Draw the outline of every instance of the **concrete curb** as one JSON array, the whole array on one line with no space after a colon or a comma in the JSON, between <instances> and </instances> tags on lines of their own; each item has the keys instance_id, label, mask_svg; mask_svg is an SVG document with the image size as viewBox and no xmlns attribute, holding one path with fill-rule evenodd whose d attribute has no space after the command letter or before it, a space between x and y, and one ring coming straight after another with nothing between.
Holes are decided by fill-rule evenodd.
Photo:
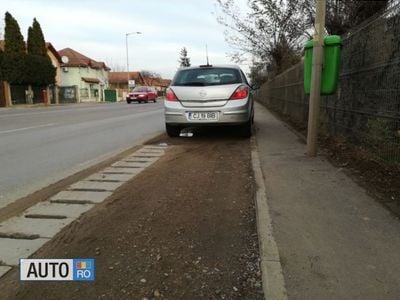
<instances>
[{"instance_id":1,"label":"concrete curb","mask_svg":"<svg viewBox=\"0 0 400 300\"><path fill-rule=\"evenodd\" d=\"M273 234L272 222L269 211L266 194L266 189L262 170L255 138L251 138L251 148L252 166L257 187L256 196L256 206L257 226L261 261L260 265L262 274L262 280L264 295L265 299L282 300L288 299L284 281L283 273L278 250Z\"/></svg>"}]
</instances>

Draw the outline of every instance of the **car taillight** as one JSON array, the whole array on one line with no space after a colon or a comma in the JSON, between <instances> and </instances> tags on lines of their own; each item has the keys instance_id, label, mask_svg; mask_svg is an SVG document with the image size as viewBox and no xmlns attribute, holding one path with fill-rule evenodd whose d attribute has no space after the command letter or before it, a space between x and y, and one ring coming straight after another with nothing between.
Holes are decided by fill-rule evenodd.
<instances>
[{"instance_id":1,"label":"car taillight","mask_svg":"<svg viewBox=\"0 0 400 300\"><path fill-rule=\"evenodd\" d=\"M178 101L178 99L174 92L173 93L172 89L168 88L166 91L166 95L165 97L167 101Z\"/></svg>"},{"instance_id":2,"label":"car taillight","mask_svg":"<svg viewBox=\"0 0 400 300\"><path fill-rule=\"evenodd\" d=\"M245 86L239 86L232 95L231 94L230 100L236 100L243 99L247 97L248 97L249 93L249 88Z\"/></svg>"}]
</instances>

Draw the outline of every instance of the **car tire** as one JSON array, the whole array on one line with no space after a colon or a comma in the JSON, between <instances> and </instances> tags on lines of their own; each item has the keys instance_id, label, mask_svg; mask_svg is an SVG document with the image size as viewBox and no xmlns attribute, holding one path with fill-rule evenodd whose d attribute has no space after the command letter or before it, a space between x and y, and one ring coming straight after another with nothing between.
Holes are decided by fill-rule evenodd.
<instances>
[{"instance_id":1,"label":"car tire","mask_svg":"<svg viewBox=\"0 0 400 300\"><path fill-rule=\"evenodd\" d=\"M130 104L131 102L131 100L127 100L127 103Z\"/></svg>"},{"instance_id":2,"label":"car tire","mask_svg":"<svg viewBox=\"0 0 400 300\"><path fill-rule=\"evenodd\" d=\"M250 118L247 122L239 126L239 135L244 138L250 138L252 134L252 118Z\"/></svg>"},{"instance_id":3,"label":"car tire","mask_svg":"<svg viewBox=\"0 0 400 300\"><path fill-rule=\"evenodd\" d=\"M180 135L181 129L179 126L175 126L167 124L165 124L167 135L170 137L178 137Z\"/></svg>"}]
</instances>

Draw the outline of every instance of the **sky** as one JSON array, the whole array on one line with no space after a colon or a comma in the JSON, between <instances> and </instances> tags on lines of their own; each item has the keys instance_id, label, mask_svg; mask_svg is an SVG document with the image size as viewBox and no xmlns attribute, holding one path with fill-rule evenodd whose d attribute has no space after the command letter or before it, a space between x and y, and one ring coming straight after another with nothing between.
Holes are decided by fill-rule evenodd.
<instances>
[{"instance_id":1,"label":"sky","mask_svg":"<svg viewBox=\"0 0 400 300\"><path fill-rule=\"evenodd\" d=\"M125 71L127 66L126 49L126 33L141 31L141 35L133 34L128 36L129 66L129 71L145 70L160 73L163 78L172 78L178 67L179 52L183 47L187 48L189 57L192 65L206 64L206 44L208 48L209 59L211 64L232 64L229 54L234 50L226 43L224 35L225 28L217 22L216 17L221 12L215 0L115 0L111 1L77 0L62 1L58 0L0 0L0 34L3 38L4 22L4 15L7 10L17 20L26 41L28 28L35 17L41 25L46 41L51 42L57 51L69 47L97 61L103 61L114 70ZM235 0L243 13L247 10L247 0ZM248 61L240 66L248 73Z\"/></svg>"}]
</instances>

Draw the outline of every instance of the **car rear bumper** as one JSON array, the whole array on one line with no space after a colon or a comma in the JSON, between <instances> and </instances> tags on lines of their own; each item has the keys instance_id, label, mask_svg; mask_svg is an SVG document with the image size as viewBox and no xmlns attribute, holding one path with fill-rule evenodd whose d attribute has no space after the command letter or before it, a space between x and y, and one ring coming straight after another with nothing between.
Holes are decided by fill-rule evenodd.
<instances>
[{"instance_id":1,"label":"car rear bumper","mask_svg":"<svg viewBox=\"0 0 400 300\"><path fill-rule=\"evenodd\" d=\"M131 101L143 101L148 100L148 97L136 97L132 96L130 97L126 97L127 102L128 100Z\"/></svg>"},{"instance_id":2,"label":"car rear bumper","mask_svg":"<svg viewBox=\"0 0 400 300\"><path fill-rule=\"evenodd\" d=\"M181 103L177 101L164 101L165 115L165 122L172 125L186 125L197 126L206 125L204 126L213 125L232 125L245 123L250 119L252 107L251 106L251 102L247 99L243 100L235 100L229 101L224 107L183 107ZM218 120L188 120L188 112L218 112Z\"/></svg>"}]
</instances>

